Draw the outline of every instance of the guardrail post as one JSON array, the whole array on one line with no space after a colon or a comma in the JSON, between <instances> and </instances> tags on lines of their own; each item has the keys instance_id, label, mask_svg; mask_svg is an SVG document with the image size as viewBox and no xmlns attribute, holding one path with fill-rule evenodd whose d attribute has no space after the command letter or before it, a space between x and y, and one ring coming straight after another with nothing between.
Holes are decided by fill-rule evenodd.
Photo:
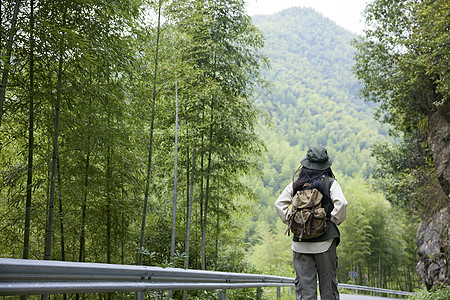
<instances>
[{"instance_id":1,"label":"guardrail post","mask_svg":"<svg viewBox=\"0 0 450 300\"><path fill-rule=\"evenodd\" d=\"M257 290L257 300L261 300L261 297L262 291L261 287L258 287Z\"/></svg>"},{"instance_id":2,"label":"guardrail post","mask_svg":"<svg viewBox=\"0 0 450 300\"><path fill-rule=\"evenodd\" d=\"M226 289L222 289L220 292L220 299L222 300L226 300Z\"/></svg>"},{"instance_id":3,"label":"guardrail post","mask_svg":"<svg viewBox=\"0 0 450 300\"><path fill-rule=\"evenodd\" d=\"M136 292L135 295L135 299L138 300L144 300L144 292Z\"/></svg>"},{"instance_id":4,"label":"guardrail post","mask_svg":"<svg viewBox=\"0 0 450 300\"><path fill-rule=\"evenodd\" d=\"M281 288L279 287L277 287L277 299L280 299L281 297Z\"/></svg>"}]
</instances>

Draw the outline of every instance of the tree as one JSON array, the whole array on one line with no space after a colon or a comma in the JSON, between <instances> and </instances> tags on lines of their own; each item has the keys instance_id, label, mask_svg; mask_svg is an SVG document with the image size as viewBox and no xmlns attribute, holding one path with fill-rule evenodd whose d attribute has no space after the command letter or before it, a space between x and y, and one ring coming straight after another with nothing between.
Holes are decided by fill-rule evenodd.
<instances>
[{"instance_id":1,"label":"tree","mask_svg":"<svg viewBox=\"0 0 450 300\"><path fill-rule=\"evenodd\" d=\"M368 5L365 12L368 28L365 32L365 36L354 42L357 49L355 73L363 84L361 94L366 100L381 103L377 116L384 122L391 124L397 130L405 133L408 138L413 138L407 142L415 152L423 152L423 147L428 149L434 161L436 174L446 195L450 194L449 137L448 125L450 121L449 108L450 83L448 57L442 54L449 51L449 38L445 20L450 8L448 1L412 1L408 0L396 1L378 0Z\"/></svg>"},{"instance_id":2,"label":"tree","mask_svg":"<svg viewBox=\"0 0 450 300\"><path fill-rule=\"evenodd\" d=\"M8 82L9 69L11 66L11 57L13 49L14 38L16 33L16 25L17 23L19 10L21 2L20 0L16 0L15 3L11 20L11 24L8 38L6 48L6 54L4 58L3 65L2 75L0 87L0 129L2 120L6 93L7 82Z\"/></svg>"},{"instance_id":3,"label":"tree","mask_svg":"<svg viewBox=\"0 0 450 300\"><path fill-rule=\"evenodd\" d=\"M51 168L51 175L50 179L51 183L50 188L50 196L48 210L47 231L46 238L45 253L44 258L47 260L51 260L53 232L53 218L56 184L56 176L58 156L58 142L60 118L61 99L63 91L62 90L62 82L64 58L64 54L66 50L66 46L64 43L64 34L61 34L61 38L59 46L59 54L57 74L56 92L55 115L53 134L53 152ZM63 14L61 22L61 27L64 28L66 24L67 5L63 9Z\"/></svg>"},{"instance_id":4,"label":"tree","mask_svg":"<svg viewBox=\"0 0 450 300\"><path fill-rule=\"evenodd\" d=\"M418 214L423 221L418 232L419 265L423 268L417 268L418 275L428 288L438 282L448 283L447 274L437 276L429 269L431 260L435 261L434 254L419 251L428 248L421 237L428 232L433 231L433 221L442 213L448 215L448 209L450 190L450 100L450 78L448 55L450 48L450 36L448 32L448 16L450 12L450 5L446 0L433 1L429 0L421 1L404 0L394 1L377 0L368 5L365 12L368 27L364 36L354 43L357 49L355 71L357 76L363 84L362 94L366 100L380 103L378 115L382 122L390 124L396 132L402 134L402 144L386 148L378 147L374 153L380 165L379 187L386 191L388 199L400 199L401 204L410 208L412 214ZM439 231L434 242L443 248L448 239L447 235ZM448 261L448 253L442 252L439 261ZM437 268L445 269L442 265Z\"/></svg>"},{"instance_id":5,"label":"tree","mask_svg":"<svg viewBox=\"0 0 450 300\"><path fill-rule=\"evenodd\" d=\"M138 261L138 265L142 265L143 258L145 231L146 218L149 193L151 170L152 163L153 143L155 112L156 107L155 106L157 95L157 81L159 58L158 56L159 52L161 23L161 14L162 0L158 0L158 12L157 16L158 20L157 24L156 45L154 63L153 86L152 102L151 113L151 122L149 143L148 150L148 154L147 175L143 208L143 212L141 228L139 247Z\"/></svg>"},{"instance_id":6,"label":"tree","mask_svg":"<svg viewBox=\"0 0 450 300\"><path fill-rule=\"evenodd\" d=\"M362 204L354 200L347 211L347 218L341 227L342 236L341 240L342 244L339 248L339 251L345 253L345 261L350 267L350 271L358 271L360 265L364 262L365 258L371 254L370 239L372 236L372 229L366 215L366 210Z\"/></svg>"},{"instance_id":7,"label":"tree","mask_svg":"<svg viewBox=\"0 0 450 300\"><path fill-rule=\"evenodd\" d=\"M29 95L30 99L29 110L29 126L28 149L27 182L26 208L25 221L24 237L23 254L23 259L28 259L29 253L30 226L31 220L32 187L33 183L33 162L34 140L34 31L34 1L32 0L30 2L30 37L29 70Z\"/></svg>"},{"instance_id":8,"label":"tree","mask_svg":"<svg viewBox=\"0 0 450 300\"><path fill-rule=\"evenodd\" d=\"M257 84L258 75L266 60L260 51L263 44L261 35L251 23L249 17L244 14L244 1L219 1L215 2L199 1L187 1L173 6L173 9L181 11L185 7L189 7L189 14L180 14L180 19L177 25L183 33L192 36L193 43L186 49L185 60L192 61L195 69L201 72L194 85L208 84L207 90L202 91L198 101L200 110L192 110L193 114L201 112L201 123L198 129L198 136L202 142L195 148L200 158L200 194L205 196L201 203L202 219L202 268L207 269L207 235L209 224L210 202L219 196L220 189L212 185L223 180L231 185L236 185L238 181L238 173L247 172L256 166L253 162L247 163L248 154L259 152L260 142L254 134L254 124L258 112L251 106L252 95ZM227 172L220 171L228 160L229 168ZM243 188L238 185L237 193L242 192ZM212 207L218 207L214 202ZM242 129L241 133L236 129Z\"/></svg>"},{"instance_id":9,"label":"tree","mask_svg":"<svg viewBox=\"0 0 450 300\"><path fill-rule=\"evenodd\" d=\"M253 267L264 274L279 275L279 276L294 277L295 273L291 259L292 255L292 251L290 245L292 242L290 237L280 234L280 232L284 232L286 226L282 223L278 221L276 228L276 232L273 233L262 225L257 228L257 234L259 241L250 251L249 260Z\"/></svg>"},{"instance_id":10,"label":"tree","mask_svg":"<svg viewBox=\"0 0 450 300\"><path fill-rule=\"evenodd\" d=\"M347 211L347 218L340 227L341 235L341 243L338 248L338 252L341 262L339 266L339 281L344 282L350 279L347 277L348 271L358 271L360 275L357 284L366 284L385 288L402 289L407 287L403 283L408 281L409 290L413 290L415 283L415 276L411 276L415 269L415 259L409 260L404 258L411 255L410 248L415 249L414 235L417 224L415 218L408 217L408 211L399 207L394 209L394 205L387 201L382 193L374 191L370 182L359 176L354 178L344 177L340 181L349 204ZM369 282L363 282L364 274L369 274Z\"/></svg>"},{"instance_id":11,"label":"tree","mask_svg":"<svg viewBox=\"0 0 450 300\"><path fill-rule=\"evenodd\" d=\"M206 233L205 252L207 266L222 270L243 270L243 231L238 224L243 216L239 208L255 201L255 196L242 179L245 173L257 173L257 157L264 147L254 131L259 112L254 106L253 97L265 59L261 53L262 37L244 13L242 1L223 1L219 4L200 1L160 1L151 3L135 0L77 3L62 1L40 1L31 14L27 5L18 12L19 19L31 22L18 22L20 42L14 44L14 67L10 71L6 93L8 108L3 116L0 174L0 210L5 217L0 222L1 229L5 229L0 248L3 256L17 257L21 247L16 241L26 236L30 237L29 258L42 258L42 245L47 238L45 259L123 263L136 262L136 250L140 242L136 236L143 224L142 264L182 266L183 248L191 254L185 267L199 267L202 231ZM142 191L148 186L148 212L146 220L136 208L145 196ZM170 252L170 206L173 213L186 207L186 213L174 214L174 242ZM174 148L175 135L178 143L177 159L166 154ZM160 25L146 14L161 11ZM187 9L188 14L177 11L182 6L195 5L195 10ZM29 233L23 233L23 219L30 220ZM24 150L28 143L28 153L34 151L33 167ZM33 170L32 185L27 182L27 169ZM33 191L32 208L24 196ZM172 194L178 198L170 205L166 198ZM208 207L205 231L200 224L205 215ZM55 204L60 216L53 220ZM31 212L31 218L23 218L25 211ZM151 139L153 144L150 156L148 146ZM151 161L151 174L145 171ZM174 259L170 262L167 255L171 252ZM173 129L178 118L178 130ZM177 176L172 175L177 164ZM2 27L1 36L7 35ZM204 202L208 193L208 206Z\"/></svg>"}]
</instances>

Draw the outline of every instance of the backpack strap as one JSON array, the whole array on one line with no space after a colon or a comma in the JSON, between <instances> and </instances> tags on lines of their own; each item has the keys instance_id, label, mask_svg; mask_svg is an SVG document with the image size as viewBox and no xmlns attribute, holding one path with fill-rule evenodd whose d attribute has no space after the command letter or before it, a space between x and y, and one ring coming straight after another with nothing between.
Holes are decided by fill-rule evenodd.
<instances>
[{"instance_id":1,"label":"backpack strap","mask_svg":"<svg viewBox=\"0 0 450 300\"><path fill-rule=\"evenodd\" d=\"M326 196L330 199L331 199L330 192L331 187L335 180L335 179L331 177L325 176L324 181L324 192Z\"/></svg>"},{"instance_id":2,"label":"backpack strap","mask_svg":"<svg viewBox=\"0 0 450 300\"><path fill-rule=\"evenodd\" d=\"M332 185L335 180L334 178L326 176L324 179L324 192L325 196L329 199L328 204L324 206L325 210L327 214L327 218L329 218L331 217L331 213L334 208L334 204L331 198L330 193L330 189Z\"/></svg>"}]
</instances>

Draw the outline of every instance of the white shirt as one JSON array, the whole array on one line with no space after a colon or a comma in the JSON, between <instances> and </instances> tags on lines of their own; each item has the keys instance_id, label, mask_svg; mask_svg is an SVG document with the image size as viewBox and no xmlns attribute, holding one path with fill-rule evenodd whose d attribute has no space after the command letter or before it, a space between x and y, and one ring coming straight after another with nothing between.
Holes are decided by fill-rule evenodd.
<instances>
[{"instance_id":1,"label":"white shirt","mask_svg":"<svg viewBox=\"0 0 450 300\"><path fill-rule=\"evenodd\" d=\"M335 179L330 189L330 197L334 205L330 220L339 226L346 218L346 208L348 203L338 182ZM293 182L290 182L285 188L278 198L275 203L276 210L282 221L286 224L288 223L289 207L292 203ZM299 253L307 253L311 254L316 253L322 253L327 251L331 245L333 240L329 240L321 242L292 242L292 250Z\"/></svg>"}]
</instances>

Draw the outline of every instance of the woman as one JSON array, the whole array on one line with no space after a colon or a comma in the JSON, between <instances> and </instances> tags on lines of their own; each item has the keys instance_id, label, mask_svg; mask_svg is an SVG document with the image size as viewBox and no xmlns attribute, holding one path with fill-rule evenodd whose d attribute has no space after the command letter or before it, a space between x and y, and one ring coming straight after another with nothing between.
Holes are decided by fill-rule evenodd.
<instances>
[{"instance_id":1,"label":"woman","mask_svg":"<svg viewBox=\"0 0 450 300\"><path fill-rule=\"evenodd\" d=\"M331 167L332 163L328 156L326 148L322 146L314 146L308 149L307 154L301 161L301 166L297 180L288 184L275 203L276 210L282 221L287 224L290 214L289 207L296 192L305 188L305 183L309 183L311 187L318 189L323 194L322 204L327 214L327 224L326 231L323 235L310 239L299 239L294 237L292 245L294 266L296 273L295 287L297 300L317 299L317 275L318 277L321 300L339 300L336 275L337 261L336 248L340 240L340 234L337 226L345 220L347 202L338 183L335 179Z\"/></svg>"}]
</instances>

